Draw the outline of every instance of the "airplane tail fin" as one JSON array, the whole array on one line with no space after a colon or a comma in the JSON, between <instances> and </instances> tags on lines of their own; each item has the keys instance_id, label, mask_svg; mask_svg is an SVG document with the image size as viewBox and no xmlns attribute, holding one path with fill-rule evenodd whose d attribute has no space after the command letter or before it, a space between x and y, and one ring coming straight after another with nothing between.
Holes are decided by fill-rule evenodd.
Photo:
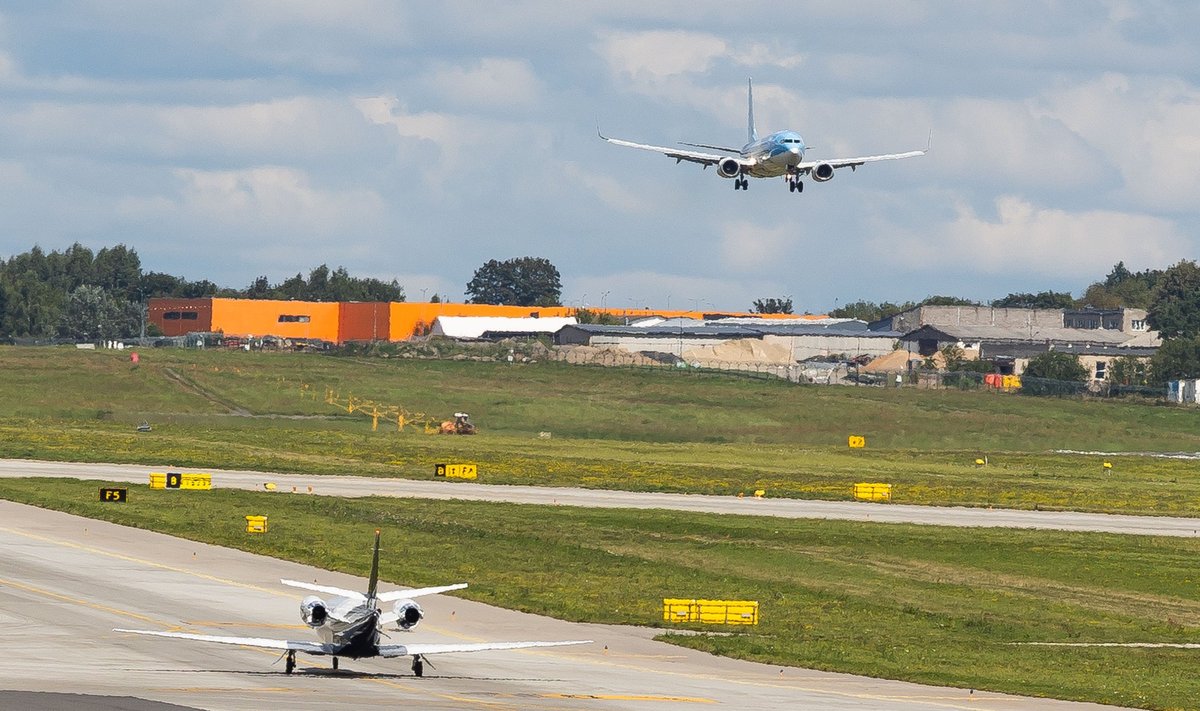
<instances>
[{"instance_id":1,"label":"airplane tail fin","mask_svg":"<svg viewBox=\"0 0 1200 711\"><path fill-rule=\"evenodd\" d=\"M377 603L377 593L378 575L380 544L380 529L375 530L375 538L373 556L366 598L367 604L372 608L376 607Z\"/></svg>"},{"instance_id":2,"label":"airplane tail fin","mask_svg":"<svg viewBox=\"0 0 1200 711\"><path fill-rule=\"evenodd\" d=\"M758 138L754 123L752 87L752 78L748 78L748 125L747 144L757 142Z\"/></svg>"}]
</instances>

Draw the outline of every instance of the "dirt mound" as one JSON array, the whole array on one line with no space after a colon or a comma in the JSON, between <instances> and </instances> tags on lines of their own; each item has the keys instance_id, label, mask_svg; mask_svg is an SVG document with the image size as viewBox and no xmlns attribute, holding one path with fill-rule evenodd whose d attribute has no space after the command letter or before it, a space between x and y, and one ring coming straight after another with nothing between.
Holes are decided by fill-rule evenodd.
<instances>
[{"instance_id":1,"label":"dirt mound","mask_svg":"<svg viewBox=\"0 0 1200 711\"><path fill-rule=\"evenodd\" d=\"M788 365L793 362L790 348L780 343L769 343L756 339L740 339L709 346L702 346L688 349L683 352L683 359L689 363L734 363L757 364Z\"/></svg>"}]
</instances>

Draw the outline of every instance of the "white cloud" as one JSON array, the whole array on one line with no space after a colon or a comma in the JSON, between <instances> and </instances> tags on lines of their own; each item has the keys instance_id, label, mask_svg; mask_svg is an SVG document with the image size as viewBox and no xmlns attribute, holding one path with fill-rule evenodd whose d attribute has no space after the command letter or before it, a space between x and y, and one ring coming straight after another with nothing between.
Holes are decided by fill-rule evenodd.
<instances>
[{"instance_id":1,"label":"white cloud","mask_svg":"<svg viewBox=\"0 0 1200 711\"><path fill-rule=\"evenodd\" d=\"M531 110L543 101L545 88L527 60L493 57L485 57L466 65L436 65L427 76L427 84L445 103L487 109L493 111L499 109L524 109Z\"/></svg>"},{"instance_id":2,"label":"white cloud","mask_svg":"<svg viewBox=\"0 0 1200 711\"><path fill-rule=\"evenodd\" d=\"M994 274L1011 274L1015 278L1029 274L1071 278L1083 282L1101 277L1117 260L1138 265L1163 265L1177 260L1186 248L1186 240L1172 221L1158 217L1105 210L1087 210L1075 212L1035 206L1023 198L1009 195L995 200L995 218L982 217L966 205L960 205L955 219L927 232L875 239L868 246L869 250L890 254L889 258L910 268L930 271L952 269Z\"/></svg>"},{"instance_id":3,"label":"white cloud","mask_svg":"<svg viewBox=\"0 0 1200 711\"><path fill-rule=\"evenodd\" d=\"M656 209L657 203L647 196L638 192L624 180L608 176L598 172L587 170L574 162L561 163L560 173L565 177L582 187L582 191L589 193L598 199L608 208L632 215L647 214ZM579 194L580 190L572 189L571 194Z\"/></svg>"},{"instance_id":4,"label":"white cloud","mask_svg":"<svg viewBox=\"0 0 1200 711\"><path fill-rule=\"evenodd\" d=\"M308 175L296 169L269 166L242 170L217 170L176 169L175 176L180 182L178 194L168 196L130 197L119 202L116 212L130 219L182 222L200 221L199 227L224 241L236 243L251 235L286 236L290 245L302 244L335 236L376 232L383 213L383 200L375 193L365 189L336 190L314 187Z\"/></svg>"},{"instance_id":5,"label":"white cloud","mask_svg":"<svg viewBox=\"0 0 1200 711\"><path fill-rule=\"evenodd\" d=\"M725 224L722 228L721 245L721 252L725 263L735 270L746 272L762 270L778 263L785 253L792 230L789 226L767 227L749 222L738 221Z\"/></svg>"}]
</instances>

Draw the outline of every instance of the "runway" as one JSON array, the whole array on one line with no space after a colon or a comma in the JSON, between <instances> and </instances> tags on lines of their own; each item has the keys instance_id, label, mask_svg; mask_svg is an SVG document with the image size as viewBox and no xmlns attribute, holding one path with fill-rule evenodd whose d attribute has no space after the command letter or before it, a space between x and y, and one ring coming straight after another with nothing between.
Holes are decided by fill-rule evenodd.
<instances>
[{"instance_id":1,"label":"runway","mask_svg":"<svg viewBox=\"0 0 1200 711\"><path fill-rule=\"evenodd\" d=\"M468 482L323 475L296 475L205 469L213 475L213 486L263 491L266 483L274 484L278 493L296 492L349 497L380 496L491 501L552 505L611 508L659 509L729 514L972 527L997 527L1097 532L1182 537L1200 537L1200 518L1142 516L1072 512L1059 512L826 501L636 492L591 489L481 484ZM94 479L145 484L151 471L166 472L167 467L18 460L0 460L0 477L40 476ZM199 471L184 468L170 471Z\"/></svg>"},{"instance_id":2,"label":"runway","mask_svg":"<svg viewBox=\"0 0 1200 711\"><path fill-rule=\"evenodd\" d=\"M111 627L181 630L212 634L309 639L310 631L299 622L297 592L277 583L283 577L363 590L366 581L345 575L0 500L0 643L6 651L0 707L57 708L67 698L71 708L156 711L179 707L204 709L402 707L428 709L664 711L689 708L858 710L1090 711L1113 708L934 687L730 660L652 641L653 630L618 626L573 624L443 596L422 598L427 618L414 633L391 633L396 641L473 641L595 639L584 647L437 656L423 678L411 677L406 660L345 660L339 673L327 669L328 659L300 656L297 674L285 675L276 654L263 650L112 633ZM94 695L91 699L25 692Z\"/></svg>"}]
</instances>

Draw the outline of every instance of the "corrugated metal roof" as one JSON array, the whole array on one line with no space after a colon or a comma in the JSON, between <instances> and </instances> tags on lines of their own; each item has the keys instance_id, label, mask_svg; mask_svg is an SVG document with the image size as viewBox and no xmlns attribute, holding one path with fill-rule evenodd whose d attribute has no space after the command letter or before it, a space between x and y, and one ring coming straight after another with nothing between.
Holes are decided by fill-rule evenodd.
<instances>
[{"instance_id":1,"label":"corrugated metal roof","mask_svg":"<svg viewBox=\"0 0 1200 711\"><path fill-rule=\"evenodd\" d=\"M1131 334L1116 330L1034 326L1009 327L986 325L967 325L945 326L927 325L904 334L902 338L908 340L921 337L922 333L933 335L939 333L957 340L968 341L1001 341L1087 343L1120 346L1136 340L1140 345L1151 339L1144 338L1142 334Z\"/></svg>"},{"instance_id":2,"label":"corrugated metal roof","mask_svg":"<svg viewBox=\"0 0 1200 711\"><path fill-rule=\"evenodd\" d=\"M880 338L898 339L901 334L890 331L868 331L864 326L848 327L844 324L781 324L767 323L755 326L709 322L701 325L686 325L668 326L663 324L647 327L600 325L596 324L575 324L570 327L591 335L637 336L670 338L691 337L758 338L766 335L786 337L808 335L835 337Z\"/></svg>"}]
</instances>

